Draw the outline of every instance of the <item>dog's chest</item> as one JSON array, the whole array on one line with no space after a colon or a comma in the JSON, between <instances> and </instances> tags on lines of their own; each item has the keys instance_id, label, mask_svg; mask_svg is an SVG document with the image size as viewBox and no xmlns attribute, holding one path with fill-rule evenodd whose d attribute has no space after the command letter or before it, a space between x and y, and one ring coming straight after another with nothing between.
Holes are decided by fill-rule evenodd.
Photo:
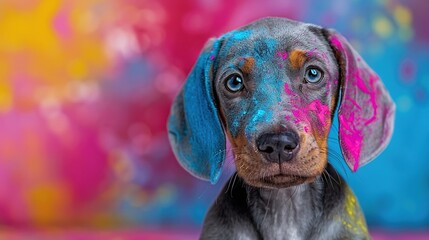
<instances>
[{"instance_id":1,"label":"dog's chest","mask_svg":"<svg viewBox=\"0 0 429 240\"><path fill-rule=\"evenodd\" d=\"M284 189L273 191L261 192L262 201L255 203L259 205L254 213L255 222L257 223L260 232L264 239L308 239L311 233L311 226L315 218L315 213L311 194L305 190L306 186L301 186L301 187L289 189Z\"/></svg>"},{"instance_id":2,"label":"dog's chest","mask_svg":"<svg viewBox=\"0 0 429 240\"><path fill-rule=\"evenodd\" d=\"M264 239L295 239L300 240L305 239L305 234L301 231L300 227L296 221L290 220L290 217L285 214L277 214L272 216L272 219L267 220L263 223L265 231L262 231L262 235L264 236Z\"/></svg>"}]
</instances>

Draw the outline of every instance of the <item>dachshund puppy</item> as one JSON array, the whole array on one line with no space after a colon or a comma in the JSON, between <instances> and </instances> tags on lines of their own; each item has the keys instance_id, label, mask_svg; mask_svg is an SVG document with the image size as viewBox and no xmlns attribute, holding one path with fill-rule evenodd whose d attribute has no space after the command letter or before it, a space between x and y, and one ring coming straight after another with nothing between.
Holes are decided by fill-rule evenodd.
<instances>
[{"instance_id":1,"label":"dachshund puppy","mask_svg":"<svg viewBox=\"0 0 429 240\"><path fill-rule=\"evenodd\" d=\"M353 171L373 160L387 145L392 136L395 106L380 79L351 46L343 36L333 30L282 18L264 18L208 42L204 48L181 91L174 101L168 122L169 136L174 153L181 165L196 177L217 183L225 157L227 137L232 147L237 172L231 178L210 209L205 219L200 239L369 239L366 223L358 203L352 191L327 161L327 139L336 109L338 104L339 142L344 159Z\"/></svg>"}]
</instances>

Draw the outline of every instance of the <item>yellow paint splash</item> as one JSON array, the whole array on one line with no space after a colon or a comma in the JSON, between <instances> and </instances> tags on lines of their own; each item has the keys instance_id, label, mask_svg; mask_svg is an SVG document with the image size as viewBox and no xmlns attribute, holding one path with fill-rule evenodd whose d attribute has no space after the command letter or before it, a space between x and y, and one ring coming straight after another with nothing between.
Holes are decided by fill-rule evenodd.
<instances>
[{"instance_id":1,"label":"yellow paint splash","mask_svg":"<svg viewBox=\"0 0 429 240\"><path fill-rule=\"evenodd\" d=\"M346 188L345 199L345 207L344 205L345 214L341 219L341 223L350 231L352 232L359 233L367 235L368 234L367 230L367 226L364 217L361 212L360 207L353 193L350 188Z\"/></svg>"},{"instance_id":2,"label":"yellow paint splash","mask_svg":"<svg viewBox=\"0 0 429 240\"><path fill-rule=\"evenodd\" d=\"M70 198L66 186L62 186L58 183L50 183L37 186L27 192L27 198L30 214L32 218L34 224L38 226L47 226L51 224L58 224L60 220L65 218L67 211L66 207L70 205Z\"/></svg>"},{"instance_id":3,"label":"yellow paint splash","mask_svg":"<svg viewBox=\"0 0 429 240\"><path fill-rule=\"evenodd\" d=\"M394 8L393 12L393 16L399 27L399 36L401 40L405 41L409 41L413 36L414 35L412 27L412 14L410 10L404 6L400 5L398 5Z\"/></svg>"},{"instance_id":4,"label":"yellow paint splash","mask_svg":"<svg viewBox=\"0 0 429 240\"><path fill-rule=\"evenodd\" d=\"M412 22L412 15L409 9L403 6L399 5L395 7L393 12L395 19L400 26L403 27L410 27L410 26Z\"/></svg>"},{"instance_id":5,"label":"yellow paint splash","mask_svg":"<svg viewBox=\"0 0 429 240\"><path fill-rule=\"evenodd\" d=\"M101 1L70 1L48 0L36 0L29 6L23 7L18 4L2 4L0 10L0 113L22 106L29 108L37 107L38 99L36 94L40 88L50 88L55 94L58 99L62 100L66 98L65 93L69 83L73 81L95 81L98 75L113 64L106 51L105 41L101 24L109 17L105 14L99 14L95 17L89 18L95 14L94 10ZM25 85L28 92L24 94L16 93L16 88ZM15 77L25 75L25 80L17 82ZM90 31L81 26L94 26ZM63 30L68 34L62 34Z\"/></svg>"},{"instance_id":6,"label":"yellow paint splash","mask_svg":"<svg viewBox=\"0 0 429 240\"><path fill-rule=\"evenodd\" d=\"M11 87L9 83L4 81L1 81L0 79L0 112L5 112L9 110L12 106L12 103L13 99ZM1 74L0 77L1 79Z\"/></svg>"},{"instance_id":7,"label":"yellow paint splash","mask_svg":"<svg viewBox=\"0 0 429 240\"><path fill-rule=\"evenodd\" d=\"M373 28L376 33L377 34L381 37L385 38L390 37L393 31L393 28L391 23L386 17L382 16L378 16L374 19L373 24Z\"/></svg>"}]
</instances>

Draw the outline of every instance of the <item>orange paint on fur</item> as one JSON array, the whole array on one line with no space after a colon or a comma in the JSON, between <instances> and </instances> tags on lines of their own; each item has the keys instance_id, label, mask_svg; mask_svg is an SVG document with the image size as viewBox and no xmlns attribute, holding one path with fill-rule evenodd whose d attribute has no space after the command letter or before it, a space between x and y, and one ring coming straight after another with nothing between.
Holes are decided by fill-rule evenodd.
<instances>
[{"instance_id":1,"label":"orange paint on fur","mask_svg":"<svg viewBox=\"0 0 429 240\"><path fill-rule=\"evenodd\" d=\"M289 56L290 63L293 69L297 69L301 68L305 61L306 61L307 57L305 51L298 49L296 49L292 51Z\"/></svg>"}]
</instances>

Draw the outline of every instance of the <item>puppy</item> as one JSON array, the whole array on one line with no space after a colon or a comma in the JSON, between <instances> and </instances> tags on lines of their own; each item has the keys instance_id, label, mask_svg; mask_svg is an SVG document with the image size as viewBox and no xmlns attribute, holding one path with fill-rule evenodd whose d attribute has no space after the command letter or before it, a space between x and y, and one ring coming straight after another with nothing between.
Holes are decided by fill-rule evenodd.
<instances>
[{"instance_id":1,"label":"puppy","mask_svg":"<svg viewBox=\"0 0 429 240\"><path fill-rule=\"evenodd\" d=\"M200 239L369 239L366 223L358 203L352 191L328 162L327 138L338 103L339 142L345 162L354 171L371 161L386 147L392 135L395 106L381 81L343 36L333 30L282 18L264 18L220 37L208 41L183 87L174 102L168 122L169 138L174 152L181 165L196 177L210 181L214 184L218 180L225 157L227 136L232 147L237 172L231 178L210 209L205 219Z\"/></svg>"}]
</instances>

